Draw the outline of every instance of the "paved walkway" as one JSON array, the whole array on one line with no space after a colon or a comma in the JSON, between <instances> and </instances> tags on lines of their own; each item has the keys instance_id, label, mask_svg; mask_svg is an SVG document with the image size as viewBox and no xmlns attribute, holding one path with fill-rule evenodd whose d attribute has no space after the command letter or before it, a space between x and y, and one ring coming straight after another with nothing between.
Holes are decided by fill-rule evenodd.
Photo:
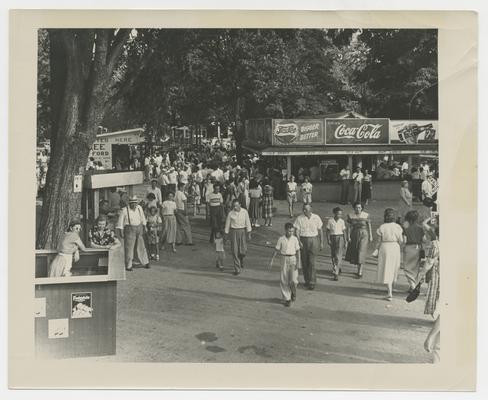
<instances>
[{"instance_id":1,"label":"paved walkway","mask_svg":"<svg viewBox=\"0 0 488 400\"><path fill-rule=\"evenodd\" d=\"M162 253L161 261L154 264L150 270L136 268L118 288L117 355L97 358L104 361L179 362L292 362L357 363L407 363L430 362L430 357L423 349L423 342L432 324L432 318L423 314L425 296L410 304L405 302L407 283L402 271L392 303L384 301L384 288L374 283L376 274L376 260L371 258L365 267L363 279L359 280L354 277L355 268L346 263L343 268L343 274L338 282L332 280L329 248L324 249L318 258L318 283L314 292L299 288L296 303L289 309L281 304L279 284L279 268L268 271L267 266L273 251L272 247L287 220L285 202L276 202L278 211L272 227L260 227L255 230L246 261L246 268L240 276L234 278L231 258L226 258L226 270L222 273L215 268L214 250L208 241L208 230L204 216L192 219L195 247L179 246L176 254L166 251ZM367 208L372 215L374 232L382 220L383 210L389 205L378 201ZM317 203L314 210L323 217L331 214L334 203Z\"/></svg>"}]
</instances>

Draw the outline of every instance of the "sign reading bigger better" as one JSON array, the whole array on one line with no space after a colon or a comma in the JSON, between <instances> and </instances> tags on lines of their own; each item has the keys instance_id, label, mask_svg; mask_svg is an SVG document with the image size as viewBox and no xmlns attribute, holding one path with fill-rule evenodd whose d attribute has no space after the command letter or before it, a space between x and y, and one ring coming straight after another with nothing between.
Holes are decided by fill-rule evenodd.
<instances>
[{"instance_id":1,"label":"sign reading bigger better","mask_svg":"<svg viewBox=\"0 0 488 400\"><path fill-rule=\"evenodd\" d=\"M389 119L384 118L366 119L359 119L352 118L348 119L326 119L326 145L356 145L379 144L389 144Z\"/></svg>"},{"instance_id":2,"label":"sign reading bigger better","mask_svg":"<svg viewBox=\"0 0 488 400\"><path fill-rule=\"evenodd\" d=\"M324 144L324 120L318 119L274 119L273 124L272 145L317 145Z\"/></svg>"}]
</instances>

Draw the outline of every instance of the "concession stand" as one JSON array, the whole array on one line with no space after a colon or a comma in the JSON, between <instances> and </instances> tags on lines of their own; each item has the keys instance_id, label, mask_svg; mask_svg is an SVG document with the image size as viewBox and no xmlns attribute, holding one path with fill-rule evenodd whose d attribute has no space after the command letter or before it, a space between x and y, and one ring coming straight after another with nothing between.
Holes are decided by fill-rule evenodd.
<instances>
[{"instance_id":1,"label":"concession stand","mask_svg":"<svg viewBox=\"0 0 488 400\"><path fill-rule=\"evenodd\" d=\"M243 147L250 152L256 153L265 164L274 168L286 170L287 176L293 175L299 180L304 176L309 176L314 186L314 197L326 201L337 201L340 197L339 171L347 164L353 172L357 166L369 170L373 176L374 198L384 200L398 199L399 184L394 169L407 167L409 171L427 159L438 160L438 121L408 120L391 120L387 118L369 118L354 112L349 111L308 118L286 119L254 119L246 121Z\"/></svg>"},{"instance_id":2,"label":"concession stand","mask_svg":"<svg viewBox=\"0 0 488 400\"><path fill-rule=\"evenodd\" d=\"M111 355L115 354L116 350L117 281L125 280L125 270L123 258L123 246L109 250L91 249L85 252L80 252L80 260L73 263L72 276L66 277L48 277L48 269L57 252L53 250L37 250L35 264L35 297L34 301L35 335L35 349L37 358L66 358Z\"/></svg>"}]
</instances>

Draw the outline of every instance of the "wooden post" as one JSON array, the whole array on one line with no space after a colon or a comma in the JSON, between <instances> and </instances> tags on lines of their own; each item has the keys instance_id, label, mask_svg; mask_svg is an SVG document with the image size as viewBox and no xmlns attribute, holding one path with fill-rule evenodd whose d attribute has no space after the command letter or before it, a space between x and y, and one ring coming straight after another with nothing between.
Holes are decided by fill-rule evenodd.
<instances>
[{"instance_id":1,"label":"wooden post","mask_svg":"<svg viewBox=\"0 0 488 400\"><path fill-rule=\"evenodd\" d=\"M353 157L352 155L348 155L348 164L350 171L353 171Z\"/></svg>"},{"instance_id":2,"label":"wooden post","mask_svg":"<svg viewBox=\"0 0 488 400\"><path fill-rule=\"evenodd\" d=\"M291 156L287 156L287 178L289 179L291 175L291 170L292 166L291 161Z\"/></svg>"}]
</instances>

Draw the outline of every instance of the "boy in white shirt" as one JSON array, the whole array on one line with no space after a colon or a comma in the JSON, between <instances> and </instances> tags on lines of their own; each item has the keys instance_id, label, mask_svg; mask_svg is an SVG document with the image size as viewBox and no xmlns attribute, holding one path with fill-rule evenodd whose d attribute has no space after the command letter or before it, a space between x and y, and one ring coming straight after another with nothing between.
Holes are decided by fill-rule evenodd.
<instances>
[{"instance_id":1,"label":"boy in white shirt","mask_svg":"<svg viewBox=\"0 0 488 400\"><path fill-rule=\"evenodd\" d=\"M343 256L343 252L346 244L346 226L344 221L342 218L342 210L339 206L333 209L334 217L329 219L326 228L326 233L327 241L331 249L331 255L333 267L334 280L338 282L338 277L341 271L341 265Z\"/></svg>"},{"instance_id":2,"label":"boy in white shirt","mask_svg":"<svg viewBox=\"0 0 488 400\"><path fill-rule=\"evenodd\" d=\"M309 180L309 176L305 177L304 182L301 187L302 191L302 194L303 204L311 204L312 202L312 193L313 185L312 185Z\"/></svg>"},{"instance_id":3,"label":"boy in white shirt","mask_svg":"<svg viewBox=\"0 0 488 400\"><path fill-rule=\"evenodd\" d=\"M280 284L282 295L284 299L284 305L290 307L292 302L296 300L296 290L298 283L299 254L300 246L297 238L294 234L294 227L292 223L288 222L285 225L285 234L278 239L272 261L277 254L281 254L281 269Z\"/></svg>"}]
</instances>

